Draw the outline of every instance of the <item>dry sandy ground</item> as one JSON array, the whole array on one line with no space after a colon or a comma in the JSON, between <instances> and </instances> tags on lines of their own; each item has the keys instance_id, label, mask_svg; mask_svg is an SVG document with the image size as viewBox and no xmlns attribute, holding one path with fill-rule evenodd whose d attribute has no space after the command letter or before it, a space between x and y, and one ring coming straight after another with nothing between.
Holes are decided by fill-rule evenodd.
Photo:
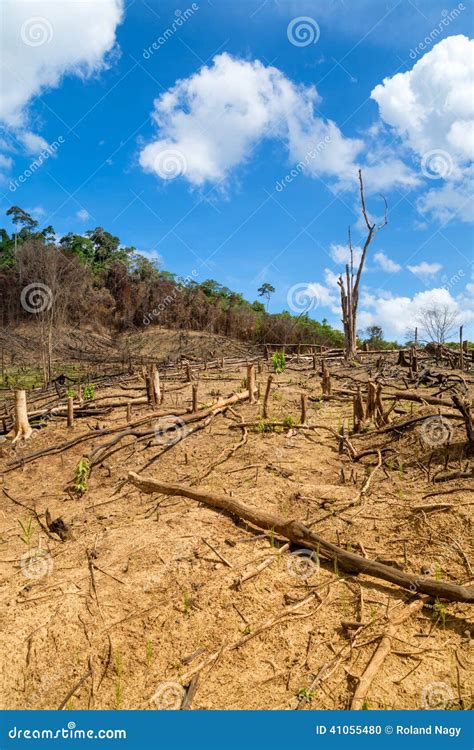
<instances>
[{"instance_id":1,"label":"dry sandy ground","mask_svg":"<svg viewBox=\"0 0 474 750\"><path fill-rule=\"evenodd\" d=\"M201 670L192 705L193 709L294 709L305 696L304 708L341 709L349 707L355 686L387 627L387 615L406 605L410 593L368 576L349 576L323 562L302 565L291 551L280 552L281 543L196 502L182 498L143 494L124 481L129 470L138 471L163 449L153 438L139 443L130 438L100 466L94 468L84 495L71 493L75 468L82 455L108 438L96 438L63 452L40 459L3 475L0 490L0 708L77 708L155 709L178 706L185 686L202 661L219 651L218 658ZM353 483L349 458L338 454L335 438L326 430L304 434L290 428L266 433L249 430L247 443L202 478L221 454L241 441L241 430L228 428L241 416L248 421L258 420L262 405L242 404L174 445L144 471L148 476L228 493L258 507L304 521L325 538L371 558L387 558L412 573L468 583L473 575L468 561L472 499L466 479L435 486L427 480L418 427L397 443L403 459L376 473L364 500L350 506L375 460L373 456L354 465ZM376 676L364 704L369 708L472 707L470 656L473 609L457 603L432 603L400 626L392 640L392 651ZM269 416L299 420L300 393L321 394L319 379L309 370L288 369L274 379ZM56 444L96 427L125 424L125 407L103 418L82 418L69 430L63 420L49 422L29 444L16 448L15 457ZM202 405L241 389L245 367L223 372L209 370L199 375L199 397ZM351 403L333 400L327 403L310 402L308 422L339 428L344 416L351 417ZM27 510L10 500L1 490L36 511L44 521L45 508L72 526L73 538L64 542L47 537ZM170 410L190 406L191 386L167 382L163 407ZM137 391L125 391L116 386L97 391L97 396L142 396L143 384L136 378ZM413 505L447 500L455 506L444 511L414 512ZM271 557L273 563L238 587L235 581ZM13 456L9 442L1 444L0 470L6 469ZM28 549L45 551L34 567L28 567ZM453 494L422 500L429 491L457 489ZM341 622L364 622L362 629L345 628ZM148 411L145 405L134 407L133 420ZM361 448L372 441L365 437L356 440ZM257 376L264 388L266 372Z\"/></svg>"}]
</instances>

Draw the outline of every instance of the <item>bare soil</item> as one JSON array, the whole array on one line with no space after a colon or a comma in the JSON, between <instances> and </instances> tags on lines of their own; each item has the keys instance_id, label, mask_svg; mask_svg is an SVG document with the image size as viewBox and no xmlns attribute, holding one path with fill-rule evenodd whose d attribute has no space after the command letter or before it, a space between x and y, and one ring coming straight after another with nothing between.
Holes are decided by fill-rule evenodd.
<instances>
[{"instance_id":1,"label":"bare soil","mask_svg":"<svg viewBox=\"0 0 474 750\"><path fill-rule=\"evenodd\" d=\"M411 593L366 575L350 575L321 560L309 560L305 566L293 548L282 552L283 541L185 498L143 494L126 481L129 470L143 473L150 477L234 495L251 505L303 521L324 538L372 559L384 560L414 574L470 585L473 577L469 556L473 495L469 479L433 484L435 471L460 468L465 430L458 420L447 451L425 446L419 423L404 431L375 435L374 431L350 438L357 449L389 444L393 447L362 498L359 491L378 461L375 454L354 463L338 450L337 440L326 430L299 431L291 426L288 417L299 423L301 393L321 397L320 377L306 361L274 377L269 405L270 417L289 426L249 429L247 441L226 459L226 455L242 441L242 429L228 429L233 423L261 421L262 402L239 404L169 447L151 437L141 441L129 436L92 472L83 495L74 491L75 468L83 455L109 438L94 435L95 430L126 424L125 400L145 395L139 371L132 378L96 388L97 406L124 399L124 405L103 416L78 418L70 429L63 418L53 418L26 443L12 448L9 437L0 446L0 605L0 708L149 709L177 707L195 671L199 676L192 709L347 709L358 681L386 631L389 617L407 605ZM474 616L467 604L426 601L424 608L400 625L391 641L392 650L373 680L364 704L366 708L411 709L432 707L467 708L472 706L470 653ZM246 373L245 364L199 371L199 400L201 408L242 389ZM345 418L352 425L352 400L308 401L308 423L340 429ZM165 395L161 408L172 411L191 407L191 387L181 370L164 371ZM12 470L11 461L88 432L91 439L59 453L42 457ZM137 350L165 359L174 342L149 331L134 342ZM63 543L55 534L47 536L28 507L44 522L46 510L72 527L72 537ZM368 372L337 365L338 387L344 388ZM437 414L437 408L401 401L404 417ZM203 345L198 336L188 337L186 354L203 359ZM270 558L272 563L240 585L236 581ZM132 420L151 412L147 403L133 406ZM444 502L448 507L417 511L414 506ZM263 365L257 377L263 395L268 372ZM231 343L213 356L237 354ZM205 667L199 666L216 652L221 652ZM206 356L220 343L207 343Z\"/></svg>"}]
</instances>

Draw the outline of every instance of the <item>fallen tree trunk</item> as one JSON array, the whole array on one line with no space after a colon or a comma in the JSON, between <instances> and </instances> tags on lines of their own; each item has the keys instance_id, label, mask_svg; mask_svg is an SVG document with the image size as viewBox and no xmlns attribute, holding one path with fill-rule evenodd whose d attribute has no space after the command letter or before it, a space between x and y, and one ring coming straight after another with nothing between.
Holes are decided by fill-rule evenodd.
<instances>
[{"instance_id":1,"label":"fallen tree trunk","mask_svg":"<svg viewBox=\"0 0 474 750\"><path fill-rule=\"evenodd\" d=\"M334 545L311 531L298 520L287 520L272 513L251 507L230 496L197 490L181 485L167 483L130 472L128 478L131 483L143 492L150 493L156 492L173 496L180 495L224 511L240 518L259 528L271 531L302 547L316 550L320 554L334 561L342 568L351 573L361 573L385 580L415 593L419 592L447 600L474 603L474 589L447 582L437 581L406 573L388 565L367 559Z\"/></svg>"}]
</instances>

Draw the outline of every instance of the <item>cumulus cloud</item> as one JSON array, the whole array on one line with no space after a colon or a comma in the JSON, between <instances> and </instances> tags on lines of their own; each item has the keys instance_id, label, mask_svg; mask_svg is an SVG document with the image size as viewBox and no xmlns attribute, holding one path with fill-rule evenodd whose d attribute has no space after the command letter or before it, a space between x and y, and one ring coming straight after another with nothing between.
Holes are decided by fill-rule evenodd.
<instances>
[{"instance_id":1,"label":"cumulus cloud","mask_svg":"<svg viewBox=\"0 0 474 750\"><path fill-rule=\"evenodd\" d=\"M332 243L330 247L330 253L331 257L335 263L344 264L350 263L350 250L348 245ZM353 246L353 260L355 268L359 264L362 254L362 248L359 246Z\"/></svg>"},{"instance_id":2,"label":"cumulus cloud","mask_svg":"<svg viewBox=\"0 0 474 750\"><path fill-rule=\"evenodd\" d=\"M311 176L326 176L334 179L336 188L352 188L357 178L357 169L365 143L360 139L345 137L334 122L316 115L315 106L320 107L321 100L314 86L297 85L276 68L262 64L259 60L247 61L224 53L216 56L210 66L204 66L189 78L181 80L155 100L153 116L158 131L155 139L140 151L140 164L146 170L165 180L183 175L193 186L200 186L207 182L224 182L236 167L249 161L259 143L265 139L279 139L285 143L289 161L297 170ZM410 185L416 182L405 165L397 159L392 158L366 167L368 191L397 184Z\"/></svg>"},{"instance_id":3,"label":"cumulus cloud","mask_svg":"<svg viewBox=\"0 0 474 750\"><path fill-rule=\"evenodd\" d=\"M333 290L318 282L313 282L308 285L306 292L308 296L316 299L319 306L331 308L334 312L338 312L338 299Z\"/></svg>"},{"instance_id":4,"label":"cumulus cloud","mask_svg":"<svg viewBox=\"0 0 474 750\"><path fill-rule=\"evenodd\" d=\"M472 97L472 76L470 63L474 50L474 42L462 35L447 37L436 45L416 63L410 71L387 78L372 90L371 97L378 103L382 119L394 128L402 138L406 139L411 148L420 156L433 149L446 149L459 164L474 158L474 142L472 135L474 109Z\"/></svg>"},{"instance_id":5,"label":"cumulus cloud","mask_svg":"<svg viewBox=\"0 0 474 750\"><path fill-rule=\"evenodd\" d=\"M225 180L233 168L249 160L257 144L266 137L284 139L292 161L305 160L303 167L306 172L312 166L322 174L334 174L351 164L362 144L358 141L345 138L333 122L315 117L314 106L320 99L314 87L297 86L275 67L266 66L257 60L251 62L234 58L224 53L215 57L211 66L205 66L189 78L180 81L156 100L153 118L158 128L158 138L141 150L140 161L143 168L164 179L182 174L194 185Z\"/></svg>"},{"instance_id":6,"label":"cumulus cloud","mask_svg":"<svg viewBox=\"0 0 474 750\"><path fill-rule=\"evenodd\" d=\"M90 218L90 214L89 213L86 209L82 208L83 209L78 210L76 214L76 217L81 221L86 221Z\"/></svg>"},{"instance_id":7,"label":"cumulus cloud","mask_svg":"<svg viewBox=\"0 0 474 750\"><path fill-rule=\"evenodd\" d=\"M474 99L472 95L472 59L474 52L474 41L461 34L442 40L420 59L410 70L385 79L372 90L371 96L378 104L381 118L398 133L403 143L416 155L420 165L420 172L425 178L442 181L440 185L434 185L427 194L419 199L418 207L423 213L430 214L444 222L455 216L463 221L472 220L472 211L468 201L468 185L466 181L466 170L474 155Z\"/></svg>"},{"instance_id":8,"label":"cumulus cloud","mask_svg":"<svg viewBox=\"0 0 474 750\"><path fill-rule=\"evenodd\" d=\"M466 323L474 319L474 310L472 305L468 307L460 305L458 300L452 297L448 289L442 288L434 288L416 294L412 297L398 296L391 296L390 298L376 297L371 300L370 310L362 309L358 316L358 326L362 328L372 325L380 325L386 334L391 337L401 337L408 331L414 327L422 312L433 308L446 306L449 310L458 314L459 323Z\"/></svg>"},{"instance_id":9,"label":"cumulus cloud","mask_svg":"<svg viewBox=\"0 0 474 750\"><path fill-rule=\"evenodd\" d=\"M388 257L384 252L378 252L374 254L374 259L378 266L384 271L389 273L393 273L397 272L401 270L401 265L400 265Z\"/></svg>"},{"instance_id":10,"label":"cumulus cloud","mask_svg":"<svg viewBox=\"0 0 474 750\"><path fill-rule=\"evenodd\" d=\"M64 3L53 0L4 0L2 10L2 101L0 109L0 118L8 127L23 128L27 119L27 106L31 99L45 89L58 86L63 75L72 74L85 77L104 67L104 56L115 46L115 31L122 18L123 0L74 0Z\"/></svg>"},{"instance_id":11,"label":"cumulus cloud","mask_svg":"<svg viewBox=\"0 0 474 750\"><path fill-rule=\"evenodd\" d=\"M416 265L407 265L408 269L415 275L421 278L427 278L431 277L435 275L442 269L442 264L435 262L431 263L424 261Z\"/></svg>"}]
</instances>

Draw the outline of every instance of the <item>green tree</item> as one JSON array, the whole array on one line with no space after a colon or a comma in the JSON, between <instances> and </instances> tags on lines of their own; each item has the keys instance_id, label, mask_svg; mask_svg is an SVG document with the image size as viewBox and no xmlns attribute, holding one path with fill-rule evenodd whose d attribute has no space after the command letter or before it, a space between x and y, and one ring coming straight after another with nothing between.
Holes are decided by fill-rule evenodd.
<instances>
[{"instance_id":1,"label":"green tree","mask_svg":"<svg viewBox=\"0 0 474 750\"><path fill-rule=\"evenodd\" d=\"M265 282L257 291L258 291L259 296L266 298L266 307L268 311L268 307L271 295L275 292L275 288L269 283Z\"/></svg>"}]
</instances>

